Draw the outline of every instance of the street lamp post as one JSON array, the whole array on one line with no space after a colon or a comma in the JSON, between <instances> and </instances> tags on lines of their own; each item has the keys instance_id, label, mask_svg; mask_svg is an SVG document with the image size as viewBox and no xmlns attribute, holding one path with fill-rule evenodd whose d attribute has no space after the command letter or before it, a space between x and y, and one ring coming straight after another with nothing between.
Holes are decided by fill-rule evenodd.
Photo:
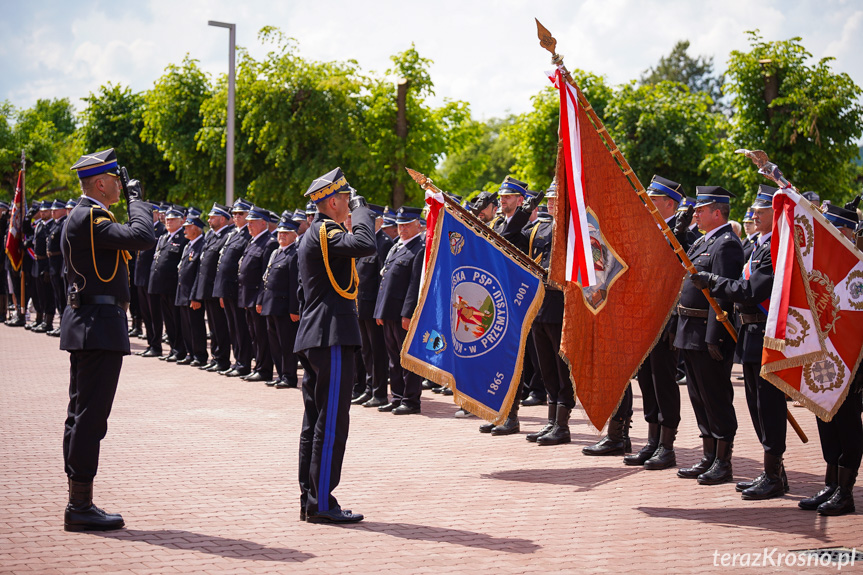
<instances>
[{"instance_id":1,"label":"street lamp post","mask_svg":"<svg viewBox=\"0 0 863 575\"><path fill-rule=\"evenodd\" d=\"M236 24L230 23L226 23L210 20L207 25L218 27L227 28L229 31L229 62L228 85L227 122L226 197L226 205L231 206L234 200L234 145L235 123L235 56L236 34Z\"/></svg>"}]
</instances>

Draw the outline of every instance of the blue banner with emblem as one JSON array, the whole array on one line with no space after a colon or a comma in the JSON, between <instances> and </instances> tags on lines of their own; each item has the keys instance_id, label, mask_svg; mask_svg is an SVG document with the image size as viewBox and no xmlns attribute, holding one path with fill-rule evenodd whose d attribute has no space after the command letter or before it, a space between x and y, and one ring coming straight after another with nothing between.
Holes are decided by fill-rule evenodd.
<instances>
[{"instance_id":1,"label":"blue banner with emblem","mask_svg":"<svg viewBox=\"0 0 863 575\"><path fill-rule=\"evenodd\" d=\"M468 411L497 424L502 423L511 407L521 376L526 338L544 297L543 281L503 251L455 208L448 205L440 210L434 226L419 300L401 354L402 366L438 383L452 387L454 402Z\"/></svg>"}]
</instances>

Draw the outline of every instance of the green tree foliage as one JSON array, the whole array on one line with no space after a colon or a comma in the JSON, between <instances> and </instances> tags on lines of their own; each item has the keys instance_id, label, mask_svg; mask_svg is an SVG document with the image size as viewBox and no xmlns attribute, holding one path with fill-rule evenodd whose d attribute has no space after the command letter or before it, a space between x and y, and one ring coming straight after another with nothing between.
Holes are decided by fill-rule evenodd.
<instances>
[{"instance_id":1,"label":"green tree foliage","mask_svg":"<svg viewBox=\"0 0 863 575\"><path fill-rule=\"evenodd\" d=\"M734 114L728 139L720 142L717 151L708 158L705 164L713 179L744 198L738 205L746 205L754 196L758 184L765 182L748 159L734 153L735 148L763 149L798 189L819 191L823 198L839 202L855 193L856 168L853 163L859 152L857 143L863 133L863 109L858 101L862 91L847 74L831 71L828 57L809 65L812 57L797 37L785 41L765 42L756 31L749 33L751 49L747 52L733 51L730 57L725 90L731 97Z\"/></svg>"},{"instance_id":2,"label":"green tree foliage","mask_svg":"<svg viewBox=\"0 0 863 575\"><path fill-rule=\"evenodd\" d=\"M517 121L502 132L514 143L515 164L512 168L515 176L527 182L531 189L545 189L551 182L555 173L557 155L560 100L559 91L550 85L533 97L533 110L518 116ZM607 83L604 77L579 70L570 73L600 118L604 123L608 107L614 96L614 91Z\"/></svg>"},{"instance_id":3,"label":"green tree foliage","mask_svg":"<svg viewBox=\"0 0 863 575\"><path fill-rule=\"evenodd\" d=\"M80 145L76 138L76 122L72 106L67 98L49 100L40 98L32 108L17 110L7 103L0 107L4 127L0 127L0 155L2 159L2 179L4 187L12 194L17 180L21 151L25 150L27 161L26 184L28 199L74 195L77 191L77 178L69 168L81 154Z\"/></svg>"},{"instance_id":4,"label":"green tree foliage","mask_svg":"<svg viewBox=\"0 0 863 575\"><path fill-rule=\"evenodd\" d=\"M515 163L515 158L513 142L505 132L516 122L516 116L511 115L503 119L493 118L483 123L475 122L473 128L480 133L460 151L449 152L439 169L439 178L438 183L443 189L466 196L481 190L496 190L506 175L510 174Z\"/></svg>"},{"instance_id":5,"label":"green tree foliage","mask_svg":"<svg viewBox=\"0 0 863 575\"><path fill-rule=\"evenodd\" d=\"M721 88L723 83L723 76L714 74L713 58L700 56L694 59L687 53L691 43L687 40L682 40L677 42L669 55L661 57L657 66L650 68L643 73L639 82L644 85L654 85L666 81L679 83L688 86L691 92L703 92L710 96L713 108L719 104L722 96Z\"/></svg>"},{"instance_id":6,"label":"green tree foliage","mask_svg":"<svg viewBox=\"0 0 863 575\"><path fill-rule=\"evenodd\" d=\"M100 87L96 94L91 94L82 100L87 104L80 117L82 124L78 134L84 150L93 152L113 147L116 151L120 164L126 166L131 177L141 181L145 197L149 200L166 200L169 192L178 185L169 165L155 144L142 141L141 134L144 127L143 115L145 103L145 95L132 93L130 88L110 84Z\"/></svg>"},{"instance_id":7,"label":"green tree foliage","mask_svg":"<svg viewBox=\"0 0 863 575\"><path fill-rule=\"evenodd\" d=\"M214 166L208 154L199 149L198 136L203 127L201 107L212 96L213 90L210 79L200 68L197 61L187 56L180 66L172 64L168 66L165 73L144 96L144 109L142 115L144 126L141 132L142 141L156 146L176 176L177 184L166 194L169 200L177 203L200 202L206 198L224 197L224 159L221 166Z\"/></svg>"},{"instance_id":8,"label":"green tree foliage","mask_svg":"<svg viewBox=\"0 0 863 575\"><path fill-rule=\"evenodd\" d=\"M634 81L622 86L615 93L606 110L607 127L640 181L646 187L654 174L669 178L682 184L689 195L694 195L695 185L705 185L708 175L701 166L706 155L712 152L719 136L725 128L726 120L724 115L712 110L712 100L706 92L692 92L685 84L664 81L657 84L636 85Z\"/></svg>"}]
</instances>

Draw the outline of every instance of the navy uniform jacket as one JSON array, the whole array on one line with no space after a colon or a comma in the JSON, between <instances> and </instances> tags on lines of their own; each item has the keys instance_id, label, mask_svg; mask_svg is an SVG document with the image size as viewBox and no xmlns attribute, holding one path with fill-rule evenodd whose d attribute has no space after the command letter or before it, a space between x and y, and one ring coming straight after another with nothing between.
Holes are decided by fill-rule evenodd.
<instances>
[{"instance_id":1,"label":"navy uniform jacket","mask_svg":"<svg viewBox=\"0 0 863 575\"><path fill-rule=\"evenodd\" d=\"M742 242L744 253L744 257L745 261L748 261L752 254L757 244L757 239L760 234L756 234L752 237L743 239Z\"/></svg>"},{"instance_id":2,"label":"navy uniform jacket","mask_svg":"<svg viewBox=\"0 0 863 575\"><path fill-rule=\"evenodd\" d=\"M541 265L544 269L549 270L552 244L553 221L541 221L537 220L534 224L525 228L522 233L527 240L529 257ZM562 291L546 286L545 297L535 320L543 323L562 324L564 308L564 296Z\"/></svg>"},{"instance_id":3,"label":"navy uniform jacket","mask_svg":"<svg viewBox=\"0 0 863 575\"><path fill-rule=\"evenodd\" d=\"M374 313L376 319L401 321L403 317L411 318L418 302L424 252L424 244L420 235L404 244L397 242L388 254L381 272L382 276Z\"/></svg>"},{"instance_id":4,"label":"navy uniform jacket","mask_svg":"<svg viewBox=\"0 0 863 575\"><path fill-rule=\"evenodd\" d=\"M136 260L133 278L134 285L140 287L148 288L149 284L150 274L156 248L154 245L152 248L139 251L138 256ZM159 220L153 224L154 231L154 235L157 240L166 233L166 228Z\"/></svg>"},{"instance_id":5,"label":"navy uniform jacket","mask_svg":"<svg viewBox=\"0 0 863 575\"><path fill-rule=\"evenodd\" d=\"M220 252L230 234L235 228L234 224L227 224L217 233L210 230L204 238L198 273L192 292L192 300L200 302L213 296L213 292Z\"/></svg>"},{"instance_id":6,"label":"navy uniform jacket","mask_svg":"<svg viewBox=\"0 0 863 575\"><path fill-rule=\"evenodd\" d=\"M359 277L358 316L360 320L373 319L381 278L381 270L388 254L393 245L393 241L381 229L375 235L377 249L375 254L357 259L356 264Z\"/></svg>"},{"instance_id":7,"label":"navy uniform jacket","mask_svg":"<svg viewBox=\"0 0 863 575\"><path fill-rule=\"evenodd\" d=\"M241 230L235 229L230 232L221 249L217 264L217 268L212 295L218 298L238 299L238 281L239 261L251 237L248 227L244 226Z\"/></svg>"},{"instance_id":8,"label":"navy uniform jacket","mask_svg":"<svg viewBox=\"0 0 863 575\"><path fill-rule=\"evenodd\" d=\"M301 306L302 310L294 352L299 352L310 348L342 345L359 346L361 342L357 313L356 300L344 297L337 292L326 270L320 238L320 228L324 225L329 265L335 284L342 290L349 289L348 294L357 287L352 280L352 259L375 254L376 246L374 234L374 213L366 207L362 206L352 210L352 233L348 233L343 227L321 213L317 213L298 245L298 266L302 288Z\"/></svg>"},{"instance_id":9,"label":"navy uniform jacket","mask_svg":"<svg viewBox=\"0 0 863 575\"><path fill-rule=\"evenodd\" d=\"M528 241L522 232L525 226L529 224L530 215L519 208L513 214L508 223L504 217L500 217L492 222L492 229L508 241L515 245L515 247L526 253L528 250Z\"/></svg>"},{"instance_id":10,"label":"navy uniform jacket","mask_svg":"<svg viewBox=\"0 0 863 575\"><path fill-rule=\"evenodd\" d=\"M172 236L167 233L160 237L157 243L150 275L148 293L153 294L175 296L178 276L178 267L184 248L188 241L185 237L183 229L181 228Z\"/></svg>"},{"instance_id":11,"label":"navy uniform jacket","mask_svg":"<svg viewBox=\"0 0 863 575\"><path fill-rule=\"evenodd\" d=\"M192 300L191 296L193 287L199 271L200 258L204 244L204 239L201 235L194 243L188 241L184 247L178 269L178 279L174 305L179 306L188 307Z\"/></svg>"},{"instance_id":12,"label":"navy uniform jacket","mask_svg":"<svg viewBox=\"0 0 863 575\"><path fill-rule=\"evenodd\" d=\"M245 249L239 264L238 279L238 307L251 308L256 306L259 293L263 283L263 275L271 254L275 250L270 234L265 231L248 243Z\"/></svg>"},{"instance_id":13,"label":"navy uniform jacket","mask_svg":"<svg viewBox=\"0 0 863 575\"><path fill-rule=\"evenodd\" d=\"M771 237L754 250L749 261L750 271L750 279L719 278L710 293L716 297L722 297L735 303L735 309L738 313L751 314L766 313L757 306L770 297L773 285L774 273L771 252ZM739 331L738 337L737 352L743 363L761 363L763 340L767 320L763 322L744 324Z\"/></svg>"},{"instance_id":14,"label":"navy uniform jacket","mask_svg":"<svg viewBox=\"0 0 863 575\"><path fill-rule=\"evenodd\" d=\"M33 248L37 259L33 272L33 277L37 277L43 273L48 271L49 267L47 259L47 246L49 237L54 227L54 220L45 221L41 220L35 225L33 244Z\"/></svg>"},{"instance_id":15,"label":"navy uniform jacket","mask_svg":"<svg viewBox=\"0 0 863 575\"><path fill-rule=\"evenodd\" d=\"M707 310L708 318L691 317L680 314L678 321L678 326L674 344L679 349L707 351L707 343L728 347L733 340L727 330L717 319L704 294L689 281L685 281L681 293L679 302L680 306L692 309ZM688 251L688 256L697 270L716 274L723 277L739 278L743 268L743 250L740 239L734 233L729 223L718 229L709 239L705 240L705 236L699 237ZM731 304L728 300L717 298L718 303L727 312L731 311Z\"/></svg>"},{"instance_id":16,"label":"navy uniform jacket","mask_svg":"<svg viewBox=\"0 0 863 575\"><path fill-rule=\"evenodd\" d=\"M152 214L150 205L139 200L129 204L129 221L125 224L115 223L112 214L85 196L68 216L61 243L67 274L67 285L77 287L82 299L91 296L111 296L122 302L130 302L129 279L122 251L147 250L156 243L152 227ZM99 305L83 304L79 308L65 307L61 324L60 349L71 351L86 350L108 350L130 354L127 318L124 310L115 305ZM91 248L91 237L95 252Z\"/></svg>"},{"instance_id":17,"label":"navy uniform jacket","mask_svg":"<svg viewBox=\"0 0 863 575\"><path fill-rule=\"evenodd\" d=\"M258 297L257 303L262 306L261 316L282 316L300 313L297 292L299 275L297 253L297 241L284 249L278 248L272 252L270 259L264 274L263 285Z\"/></svg>"},{"instance_id":18,"label":"navy uniform jacket","mask_svg":"<svg viewBox=\"0 0 863 575\"><path fill-rule=\"evenodd\" d=\"M53 228L48 238L47 248L49 267L50 275L62 275L63 271L63 260L61 248L62 231L68 216L64 216L59 220L55 220Z\"/></svg>"}]
</instances>

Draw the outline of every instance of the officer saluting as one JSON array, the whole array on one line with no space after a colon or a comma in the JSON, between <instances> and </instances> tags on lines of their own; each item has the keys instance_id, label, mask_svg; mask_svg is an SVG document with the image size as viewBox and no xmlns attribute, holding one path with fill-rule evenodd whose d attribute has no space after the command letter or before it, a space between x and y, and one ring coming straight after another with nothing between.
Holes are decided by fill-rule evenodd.
<instances>
[{"instance_id":1,"label":"officer saluting","mask_svg":"<svg viewBox=\"0 0 863 575\"><path fill-rule=\"evenodd\" d=\"M364 516L341 509L331 491L338 485L349 426L349 410L354 377L354 352L361 343L356 304L358 279L354 259L375 254L374 215L361 196L349 197L350 187L339 167L312 182L306 194L316 204L317 212L298 249L298 265L301 283L301 312L295 350L305 358L306 368L302 386L305 411L300 440L299 477L301 492L301 518L310 522L349 523L361 521ZM352 233L348 233L342 225L350 212L352 216Z\"/></svg>"},{"instance_id":2,"label":"officer saluting","mask_svg":"<svg viewBox=\"0 0 863 575\"><path fill-rule=\"evenodd\" d=\"M113 149L83 156L71 168L77 170L83 195L79 203L69 214L62 237L61 247L67 271L68 303L62 318L60 349L70 351L70 398L64 436L64 463L69 482L69 502L65 511L64 524L67 531L120 529L125 524L120 514L107 514L92 503L92 482L97 471L100 441L105 435L124 355L130 354L126 312L130 299L128 271L126 266L129 256L126 250L147 250L155 244L149 204L141 201L141 186L137 180L128 181L126 197L130 219L127 224L118 224L107 207L118 202L122 188L116 156Z\"/></svg>"}]
</instances>

